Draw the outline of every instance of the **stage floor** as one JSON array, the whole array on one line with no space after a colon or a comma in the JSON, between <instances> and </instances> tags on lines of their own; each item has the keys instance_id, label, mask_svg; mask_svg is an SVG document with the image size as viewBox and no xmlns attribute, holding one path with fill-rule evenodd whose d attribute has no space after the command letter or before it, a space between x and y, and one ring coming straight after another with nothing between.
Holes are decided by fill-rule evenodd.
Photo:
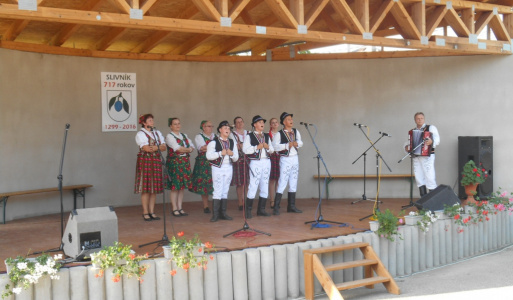
<instances>
[{"instance_id":1,"label":"stage floor","mask_svg":"<svg viewBox=\"0 0 513 300\"><path fill-rule=\"evenodd\" d=\"M229 200L227 213L234 220L226 221L210 222L211 214L203 214L202 202L190 202L184 203L184 210L190 214L184 217L171 217L169 210L171 205L167 204L166 227L167 235L170 239L176 232L184 231L186 237L193 237L197 232L202 242L212 242L218 251L226 251L278 244L285 244L317 239L334 237L369 230L368 219L358 221L363 217L372 214L374 201L362 201L352 205L356 199L332 199L322 201L322 215L325 220L343 223L347 225L333 224L326 222L320 224L332 224L329 228L314 228L304 222L316 220L316 212L318 199L297 199L297 207L304 212L300 214L286 213L286 201L282 202L279 216L263 217L256 217L256 202L253 206L253 218L248 221L250 228L270 233L271 236L259 234L249 237L222 236L243 227L244 223L242 212L238 210L236 200ZM0 258L2 262L7 258L60 247L60 214L53 214L44 216L15 220L0 225ZM118 220L118 238L121 243L133 245L134 250L139 254L149 253L151 255L162 256L162 248L154 244L139 248L139 245L162 239L164 232L163 220L147 222L142 219L140 206L116 207L115 210ZM380 210L389 209L395 213L400 213L402 205L408 204L410 199L392 199L382 198L383 203L379 205ZM156 206L156 213L162 218L162 204ZM63 215L65 223L69 217L69 211ZM0 272L5 272L5 265L0 263ZM415 210L415 208L410 208L406 211ZM268 206L266 211L270 212Z\"/></svg>"}]
</instances>

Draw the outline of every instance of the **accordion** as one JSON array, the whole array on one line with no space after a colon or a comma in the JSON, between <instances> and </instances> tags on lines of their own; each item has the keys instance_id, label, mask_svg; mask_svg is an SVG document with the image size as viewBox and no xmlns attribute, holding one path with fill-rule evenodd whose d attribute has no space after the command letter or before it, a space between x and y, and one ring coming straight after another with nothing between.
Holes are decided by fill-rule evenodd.
<instances>
[{"instance_id":1,"label":"accordion","mask_svg":"<svg viewBox=\"0 0 513 300\"><path fill-rule=\"evenodd\" d=\"M433 134L429 131L429 127L427 125L424 129L420 130L415 128L409 131L409 146L408 150L410 151L414 150L413 154L417 156L429 156L434 152L434 148L430 145L423 144L421 147L417 147L427 138L433 140Z\"/></svg>"}]
</instances>

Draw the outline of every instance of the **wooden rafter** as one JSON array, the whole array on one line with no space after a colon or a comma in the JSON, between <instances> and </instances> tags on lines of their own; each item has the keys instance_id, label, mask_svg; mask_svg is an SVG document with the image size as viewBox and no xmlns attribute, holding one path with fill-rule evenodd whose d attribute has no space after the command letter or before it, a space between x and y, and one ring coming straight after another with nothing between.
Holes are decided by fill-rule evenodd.
<instances>
[{"instance_id":1,"label":"wooden rafter","mask_svg":"<svg viewBox=\"0 0 513 300\"><path fill-rule=\"evenodd\" d=\"M317 18L321 12L326 6L329 2L331 0L316 0L309 11L308 12L305 17L305 24L307 28L311 26L312 24Z\"/></svg>"},{"instance_id":2,"label":"wooden rafter","mask_svg":"<svg viewBox=\"0 0 513 300\"><path fill-rule=\"evenodd\" d=\"M496 37L499 41L511 41L510 34L508 34L508 31L506 27L499 17L498 15L494 15L490 21L489 26L493 31Z\"/></svg>"},{"instance_id":3,"label":"wooden rafter","mask_svg":"<svg viewBox=\"0 0 513 300\"><path fill-rule=\"evenodd\" d=\"M185 55L187 54L196 48L203 42L211 36L212 35L204 34L196 34L190 39L181 44L177 47L170 51L168 54L175 55Z\"/></svg>"},{"instance_id":4,"label":"wooden rafter","mask_svg":"<svg viewBox=\"0 0 513 300\"><path fill-rule=\"evenodd\" d=\"M232 7L229 12L229 17L233 20L235 20L243 10L248 4L251 0L238 0Z\"/></svg>"},{"instance_id":5,"label":"wooden rafter","mask_svg":"<svg viewBox=\"0 0 513 300\"><path fill-rule=\"evenodd\" d=\"M387 0L383 1L379 8L373 16L370 21L370 32L373 33L377 30L394 4L393 0Z\"/></svg>"},{"instance_id":6,"label":"wooden rafter","mask_svg":"<svg viewBox=\"0 0 513 300\"><path fill-rule=\"evenodd\" d=\"M470 33L469 29L467 27L459 16L457 12L452 8L447 11L447 12L445 16L445 19L457 35L461 37L469 37Z\"/></svg>"},{"instance_id":7,"label":"wooden rafter","mask_svg":"<svg viewBox=\"0 0 513 300\"><path fill-rule=\"evenodd\" d=\"M420 40L421 35L415 24L412 19L409 15L404 6L401 2L395 2L390 11L400 26L405 35L404 38L411 39Z\"/></svg>"},{"instance_id":8,"label":"wooden rafter","mask_svg":"<svg viewBox=\"0 0 513 300\"><path fill-rule=\"evenodd\" d=\"M362 26L363 26L364 32L369 32L369 0L361 0L353 2L353 7L354 13L356 17L359 21Z\"/></svg>"},{"instance_id":9,"label":"wooden rafter","mask_svg":"<svg viewBox=\"0 0 513 300\"><path fill-rule=\"evenodd\" d=\"M94 51L95 50L105 51L114 41L118 39L126 32L126 28L120 27L115 27L111 29L110 29L108 33L99 41L96 43Z\"/></svg>"},{"instance_id":10,"label":"wooden rafter","mask_svg":"<svg viewBox=\"0 0 513 300\"><path fill-rule=\"evenodd\" d=\"M126 14L130 14L130 10L131 8L129 4L124 0L108 0L108 1L113 3L117 7L121 10L121 12Z\"/></svg>"},{"instance_id":11,"label":"wooden rafter","mask_svg":"<svg viewBox=\"0 0 513 300\"><path fill-rule=\"evenodd\" d=\"M426 25L426 35L427 37L431 37L434 32L444 17L447 11L447 10L446 6L438 6L432 14L428 17L427 16Z\"/></svg>"},{"instance_id":12,"label":"wooden rafter","mask_svg":"<svg viewBox=\"0 0 513 300\"><path fill-rule=\"evenodd\" d=\"M2 36L2 40L10 41L14 41L16 38L23 30L28 24L30 22L27 20L16 20L12 22L12 23L9 27L6 33Z\"/></svg>"},{"instance_id":13,"label":"wooden rafter","mask_svg":"<svg viewBox=\"0 0 513 300\"><path fill-rule=\"evenodd\" d=\"M269 7L280 21L282 21L285 25L286 26L290 28L297 28L298 26L298 22L291 13L282 0L265 0L265 1Z\"/></svg>"},{"instance_id":14,"label":"wooden rafter","mask_svg":"<svg viewBox=\"0 0 513 300\"><path fill-rule=\"evenodd\" d=\"M493 17L493 13L491 12L484 12L486 13L482 13L481 15L478 19L475 24L475 30L477 35L479 35L481 32L488 24Z\"/></svg>"},{"instance_id":15,"label":"wooden rafter","mask_svg":"<svg viewBox=\"0 0 513 300\"><path fill-rule=\"evenodd\" d=\"M365 30L358 19L353 12L350 7L345 0L331 0L331 3L336 12L341 16L343 21L352 34L358 34L362 35L365 31Z\"/></svg>"},{"instance_id":16,"label":"wooden rafter","mask_svg":"<svg viewBox=\"0 0 513 300\"><path fill-rule=\"evenodd\" d=\"M203 14L210 20L219 22L221 17L220 13L216 10L216 8L210 1L206 0L192 0L192 1Z\"/></svg>"}]
</instances>

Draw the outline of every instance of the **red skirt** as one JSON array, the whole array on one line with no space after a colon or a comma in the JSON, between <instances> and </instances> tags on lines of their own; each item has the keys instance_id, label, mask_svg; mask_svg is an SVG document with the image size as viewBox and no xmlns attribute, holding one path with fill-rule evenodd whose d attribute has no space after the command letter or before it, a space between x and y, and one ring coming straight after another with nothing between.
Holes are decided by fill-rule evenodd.
<instances>
[{"instance_id":1,"label":"red skirt","mask_svg":"<svg viewBox=\"0 0 513 300\"><path fill-rule=\"evenodd\" d=\"M249 159L239 152L239 158L237 162L233 163L233 174L231 184L231 186L243 186L245 182L247 184L249 181Z\"/></svg>"},{"instance_id":2,"label":"red skirt","mask_svg":"<svg viewBox=\"0 0 513 300\"><path fill-rule=\"evenodd\" d=\"M157 152L152 153L140 151L138 155L136 167L136 171L135 186L134 193L149 193L158 194L163 192L162 173L162 166L158 151Z\"/></svg>"},{"instance_id":3,"label":"red skirt","mask_svg":"<svg viewBox=\"0 0 513 300\"><path fill-rule=\"evenodd\" d=\"M280 176L280 155L276 152L275 152L270 156L271 162L271 167L270 180L278 180Z\"/></svg>"}]
</instances>

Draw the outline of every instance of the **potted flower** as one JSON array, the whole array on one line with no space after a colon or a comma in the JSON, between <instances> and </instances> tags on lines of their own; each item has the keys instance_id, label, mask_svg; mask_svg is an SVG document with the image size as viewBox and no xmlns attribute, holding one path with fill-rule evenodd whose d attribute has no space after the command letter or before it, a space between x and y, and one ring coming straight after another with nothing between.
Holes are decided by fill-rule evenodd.
<instances>
[{"instance_id":1,"label":"potted flower","mask_svg":"<svg viewBox=\"0 0 513 300\"><path fill-rule=\"evenodd\" d=\"M423 232L426 233L429 231L429 226L438 220L438 216L434 213L429 210L423 210L423 209L416 212L413 212L413 211L409 213L409 216L417 216L416 223ZM406 218L408 216L405 216L405 220Z\"/></svg>"},{"instance_id":2,"label":"potted flower","mask_svg":"<svg viewBox=\"0 0 513 300\"><path fill-rule=\"evenodd\" d=\"M476 194L477 185L484 182L488 176L485 169L480 167L478 168L473 160L469 160L464 166L462 173L461 185L465 187L465 192L467 195L467 199L465 204L470 203L475 203L474 195Z\"/></svg>"},{"instance_id":3,"label":"potted flower","mask_svg":"<svg viewBox=\"0 0 513 300\"><path fill-rule=\"evenodd\" d=\"M148 267L147 265L141 265L140 262L149 256L147 254L143 256L136 256L134 251L131 250L132 245L124 245L119 242L115 242L113 246L107 246L98 252L90 255L93 266L99 270L95 277L102 277L104 274L106 269L113 267L113 272L114 276L110 279L115 282L119 282L123 274L129 277L135 276L141 283L142 281L141 277L145 274Z\"/></svg>"},{"instance_id":4,"label":"potted flower","mask_svg":"<svg viewBox=\"0 0 513 300\"><path fill-rule=\"evenodd\" d=\"M391 241L395 241L394 236L398 234L398 224L402 223L402 219L396 216L388 209L386 209L385 212L378 211L375 213L375 217L379 224L379 227L376 232L379 236L384 237ZM401 212L400 215L405 213ZM399 235L400 239L402 237Z\"/></svg>"},{"instance_id":5,"label":"potted flower","mask_svg":"<svg viewBox=\"0 0 513 300\"><path fill-rule=\"evenodd\" d=\"M196 233L193 239L188 240L184 237L185 233L181 231L177 233L177 235L172 237L168 246L163 246L166 257L175 262L177 267L188 271L188 269L198 267L207 268L208 260L206 254L210 252L213 247L213 245L209 242L202 243ZM172 270L171 275L175 275L177 270ZM212 260L214 256L210 255L209 258Z\"/></svg>"},{"instance_id":6,"label":"potted flower","mask_svg":"<svg viewBox=\"0 0 513 300\"><path fill-rule=\"evenodd\" d=\"M49 254L44 254L36 258L28 258L20 256L16 257L15 259L11 258L6 259L5 263L8 270L8 275L10 284L6 284L4 292L2 294L2 299L10 296L14 294L18 294L30 287L31 284L37 283L42 276L48 275L52 279L59 279L58 272L61 266L61 264L55 261L62 259L62 254L56 255L52 258Z\"/></svg>"}]
</instances>

